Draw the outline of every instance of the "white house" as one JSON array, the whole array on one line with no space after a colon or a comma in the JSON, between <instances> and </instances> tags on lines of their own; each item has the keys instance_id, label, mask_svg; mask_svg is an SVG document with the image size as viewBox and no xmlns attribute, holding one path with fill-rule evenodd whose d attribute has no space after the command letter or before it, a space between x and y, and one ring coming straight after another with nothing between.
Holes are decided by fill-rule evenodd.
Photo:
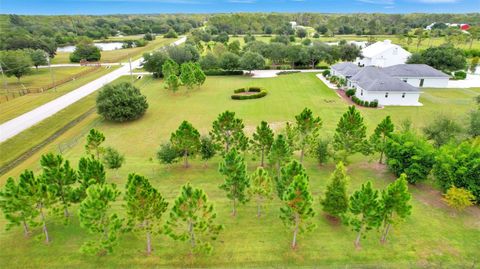
<instances>
[{"instance_id":1,"label":"white house","mask_svg":"<svg viewBox=\"0 0 480 269\"><path fill-rule=\"evenodd\" d=\"M392 44L390 40L383 40L375 43L362 49L362 54L363 58L358 58L357 63L361 66L371 66L386 67L399 64L404 64L411 55L410 53L398 45Z\"/></svg>"},{"instance_id":2,"label":"white house","mask_svg":"<svg viewBox=\"0 0 480 269\"><path fill-rule=\"evenodd\" d=\"M377 100L379 105L384 106L419 106L423 105L418 100L421 93L419 89L397 78L392 77L384 72L381 68L370 66L361 68L356 75L352 76L349 80L352 87L356 89L355 96L362 100L371 102L372 101Z\"/></svg>"},{"instance_id":3,"label":"white house","mask_svg":"<svg viewBox=\"0 0 480 269\"><path fill-rule=\"evenodd\" d=\"M447 87L450 76L430 66L423 64L400 64L383 68L384 72L391 76L399 79L415 87L445 88Z\"/></svg>"}]
</instances>

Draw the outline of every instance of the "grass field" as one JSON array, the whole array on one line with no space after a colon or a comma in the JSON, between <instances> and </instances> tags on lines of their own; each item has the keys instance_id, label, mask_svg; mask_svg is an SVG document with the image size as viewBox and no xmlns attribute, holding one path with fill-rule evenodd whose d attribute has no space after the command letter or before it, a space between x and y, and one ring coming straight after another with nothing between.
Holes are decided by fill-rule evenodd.
<instances>
[{"instance_id":1,"label":"grass field","mask_svg":"<svg viewBox=\"0 0 480 269\"><path fill-rule=\"evenodd\" d=\"M105 51L101 51L101 59L100 61L104 63L121 62L128 60L129 57L132 57L132 61L134 59L140 58L145 52L155 50L175 41L177 39L169 39L158 37L154 40L149 42L146 46L134 48ZM54 64L70 63L69 57L70 53L68 52L59 52L52 61L53 65Z\"/></svg>"},{"instance_id":2,"label":"grass field","mask_svg":"<svg viewBox=\"0 0 480 269\"><path fill-rule=\"evenodd\" d=\"M59 86L55 89L51 89L42 93L34 93L21 96L4 103L0 103L0 109L3 113L0 113L0 123L5 122L31 110L71 91L118 68L118 66L112 66L109 70L103 67L98 70L71 81ZM42 83L49 83L50 75L47 71L47 69L40 69L38 75L37 74L25 77L25 82L30 82L29 87L41 87ZM53 68L57 80L61 80L61 76L66 76L65 73L73 73L73 71L78 72L92 67L62 67L60 68Z\"/></svg>"},{"instance_id":3,"label":"grass field","mask_svg":"<svg viewBox=\"0 0 480 269\"><path fill-rule=\"evenodd\" d=\"M92 115L31 158L0 178L0 184L4 184L7 176L17 176L25 167L37 170L40 154L49 150L56 151L59 144L71 147L64 155L76 165L83 153L84 135L93 125L106 135L106 145L115 147L126 156L126 164L119 171L119 177L109 170L108 181L116 183L122 191L129 172L136 172L149 177L152 183L171 203L178 194L180 186L188 182L205 190L218 213L218 222L226 226L215 244L212 256L201 255L191 258L186 244L161 236L154 239L154 255L145 257L143 236L124 235L112 255L92 258L79 253L79 246L90 237L79 225L76 216L67 227L59 221L49 221L49 227L53 242L47 246L36 236L41 236L40 228L35 229L34 238L24 239L21 230L16 228L11 231L0 231L0 241L3 248L0 257L0 268L61 268L67 265L79 268L200 267L271 267L310 266L320 268L345 267L361 267L416 268L420 267L471 268L478 255L480 236L480 216L478 208L456 215L444 205L438 192L431 188L429 182L411 188L414 197L412 216L394 228L387 245L379 245L379 232L372 230L362 242L362 250L355 250L353 243L355 233L348 228L328 221L321 212L318 199L325 189L329 174L333 171L334 163L319 167L312 158L307 158L305 162L315 202L317 230L299 237L299 248L294 251L290 249L291 232L286 229L279 218L280 201L274 200L267 205L266 213L261 219L256 219L254 202L239 207L237 218L230 217L231 203L217 186L224 181L217 170L220 157L209 161L207 169L199 160L193 160L191 168L185 169L179 164L169 167L160 165L155 159L155 153L160 143L167 140L183 119L190 121L203 134L207 133L217 115L227 109L234 111L244 120L247 133L251 133L260 120L268 120L278 132L286 121L290 121L305 107L309 107L324 120L322 135L332 134L337 121L348 105L312 74L294 74L266 79L253 79L245 77L208 77L205 85L188 93L184 91L174 94L164 91L162 82L146 77L136 83L149 100L149 110L140 120L124 124L115 124L102 121L97 115ZM424 107L388 107L384 109L360 109L370 133L383 117L390 114L396 124L407 118L412 120L415 127L421 127L435 115L445 113L463 119L473 104L473 97L480 93L480 89L425 89L421 99ZM348 172L350 178L349 193L368 180L372 180L375 187L381 188L395 179L384 167L376 164L376 156L368 157L353 156ZM234 101L229 98L233 90L240 86L263 86L270 91L266 98L244 101ZM28 130L23 142L32 139L39 130L93 105L93 95L61 112L63 114L35 130ZM16 144L6 148L0 143L0 151L10 155L17 151L22 142L18 139ZM247 155L249 172L253 171L258 162ZM113 205L114 210L124 216L121 199ZM0 229L6 223L2 215L0 219Z\"/></svg>"}]
</instances>

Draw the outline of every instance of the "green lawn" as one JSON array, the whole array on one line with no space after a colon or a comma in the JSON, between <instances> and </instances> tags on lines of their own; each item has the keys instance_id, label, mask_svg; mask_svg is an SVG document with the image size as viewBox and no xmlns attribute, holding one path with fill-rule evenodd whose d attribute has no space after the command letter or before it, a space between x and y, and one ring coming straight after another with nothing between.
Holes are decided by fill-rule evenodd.
<instances>
[{"instance_id":1,"label":"green lawn","mask_svg":"<svg viewBox=\"0 0 480 269\"><path fill-rule=\"evenodd\" d=\"M212 256L199 255L195 257L188 256L188 245L160 235L154 241L154 255L145 257L143 236L124 235L112 255L92 258L79 253L80 245L90 237L79 225L76 216L70 225L65 226L59 221L49 221L49 227L53 242L47 246L36 236L41 234L41 228L35 228L34 238L24 239L20 228L0 232L1 245L0 268L61 268L67 265L79 268L201 267L273 267L306 266L321 268L343 267L398 268L439 267L471 267L478 254L480 220L478 208L455 216L441 201L441 196L427 184L411 188L414 197L412 216L394 228L386 245L379 245L379 232L372 230L362 242L363 248L356 251L353 245L355 233L348 228L329 222L321 212L318 198L324 191L334 164L319 166L309 157L305 162L315 202L317 230L299 237L299 248L294 251L290 249L291 232L286 229L279 218L280 202L276 199L269 203L264 217L256 219L254 202L240 206L237 218L230 217L231 204L219 187L223 180L217 170L220 157L209 161L207 169L197 158L187 170L179 164L168 167L159 164L155 159L155 153L160 143L167 140L183 119L190 121L203 134L207 133L217 115L227 109L235 111L244 121L249 134L261 120L268 120L278 132L286 121L290 121L305 107L309 107L324 120L322 135L332 134L337 121L348 105L312 74L294 74L266 79L253 79L245 77L208 77L205 85L188 93L184 90L174 94L165 91L161 82L147 77L135 83L148 98L149 110L140 120L123 124L115 124L101 121L97 115L89 117L43 150L0 178L3 185L7 176L16 176L25 168L38 169L39 154L51 150L56 151L57 144L73 146L64 155L76 165L83 153L84 136L89 127L95 126L106 135L106 145L115 147L126 156L126 165L119 170L119 177L109 171L107 180L118 184L123 191L128 173L135 172L148 176L170 203L178 194L180 186L188 182L204 189L215 206L219 222L226 226L215 244ZM473 98L478 90L426 89L421 100L423 107L388 107L384 109L361 109L370 133L383 116L391 115L396 123L407 118L411 119L416 127L421 127L435 115L446 112L462 120L473 104ZM381 188L395 179L385 168L376 164L376 156L365 157L359 155L353 157L347 172L351 178L349 188L350 193L367 180L372 180L375 187ZM234 101L229 98L234 88L253 85L264 87L270 91L266 97L258 100ZM93 105L93 95L64 111L65 118ZM20 141L6 149L0 143L0 150L8 155L17 153ZM259 161L247 156L249 172L254 170ZM123 216L122 201L117 201L112 207ZM29 132L30 140L41 128ZM5 226L3 215L0 219L0 227ZM59 117L51 121L63 120ZM48 122L43 127L48 128Z\"/></svg>"},{"instance_id":2,"label":"green lawn","mask_svg":"<svg viewBox=\"0 0 480 269\"><path fill-rule=\"evenodd\" d=\"M57 89L51 89L42 93L38 93L28 94L11 100L7 102L0 103L0 123L5 122L59 97L81 86L118 68L118 66L112 66L109 70L103 67L96 71L87 74L57 87ZM42 71L39 75L33 75L25 77L25 82L29 81L33 85L40 85L42 81L48 84L50 75L50 74L43 71L47 69L41 69ZM64 74L68 72L84 70L91 68L91 67L58 67L53 69L56 76L60 74ZM59 76L57 80L61 79Z\"/></svg>"}]
</instances>

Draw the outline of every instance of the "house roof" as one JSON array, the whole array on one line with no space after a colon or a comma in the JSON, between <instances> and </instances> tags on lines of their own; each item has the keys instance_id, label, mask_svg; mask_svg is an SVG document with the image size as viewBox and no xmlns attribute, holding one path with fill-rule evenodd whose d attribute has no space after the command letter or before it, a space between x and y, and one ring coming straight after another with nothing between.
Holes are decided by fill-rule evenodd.
<instances>
[{"instance_id":1,"label":"house roof","mask_svg":"<svg viewBox=\"0 0 480 269\"><path fill-rule=\"evenodd\" d=\"M362 49L362 53L363 57L370 58L374 57L379 54L380 54L392 48L396 48L400 50L404 50L404 49L397 45L391 43L391 40L386 40L382 41L379 41L373 44ZM407 51L404 52L408 53Z\"/></svg>"},{"instance_id":2,"label":"house roof","mask_svg":"<svg viewBox=\"0 0 480 269\"><path fill-rule=\"evenodd\" d=\"M367 91L384 91L407 92L419 92L419 89L397 78L392 77L384 72L381 68L370 66L368 66L363 68L354 76L350 79L363 89Z\"/></svg>"},{"instance_id":3,"label":"house roof","mask_svg":"<svg viewBox=\"0 0 480 269\"><path fill-rule=\"evenodd\" d=\"M344 76L348 77L353 76L358 73L361 69L358 65L355 64L350 62L343 62L331 66L331 68L335 70Z\"/></svg>"},{"instance_id":4,"label":"house roof","mask_svg":"<svg viewBox=\"0 0 480 269\"><path fill-rule=\"evenodd\" d=\"M428 65L424 64L399 64L383 68L383 71L389 75L395 77L411 77L432 78L446 78L450 77L446 74Z\"/></svg>"}]
</instances>

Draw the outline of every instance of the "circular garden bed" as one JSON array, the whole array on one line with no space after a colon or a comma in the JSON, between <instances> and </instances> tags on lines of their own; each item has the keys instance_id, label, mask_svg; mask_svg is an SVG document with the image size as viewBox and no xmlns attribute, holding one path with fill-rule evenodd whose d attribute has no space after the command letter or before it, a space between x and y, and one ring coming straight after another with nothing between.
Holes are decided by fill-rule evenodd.
<instances>
[{"instance_id":1,"label":"circular garden bed","mask_svg":"<svg viewBox=\"0 0 480 269\"><path fill-rule=\"evenodd\" d=\"M246 88L242 88L234 90L234 94L231 97L232 99L237 100L256 99L261 98L267 95L267 91L265 89L257 87L248 87Z\"/></svg>"}]
</instances>

